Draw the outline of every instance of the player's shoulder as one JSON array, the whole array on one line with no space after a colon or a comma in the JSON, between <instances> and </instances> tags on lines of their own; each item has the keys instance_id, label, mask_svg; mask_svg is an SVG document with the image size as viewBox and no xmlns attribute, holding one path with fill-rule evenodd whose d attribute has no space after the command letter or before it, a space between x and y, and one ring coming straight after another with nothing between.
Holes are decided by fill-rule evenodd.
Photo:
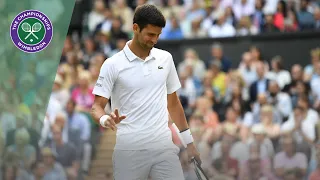
<instances>
[{"instance_id":1,"label":"player's shoulder","mask_svg":"<svg viewBox=\"0 0 320 180\"><path fill-rule=\"evenodd\" d=\"M153 47L155 48L152 49L152 53L154 53L154 54L157 58L161 58L169 60L173 59L172 58L172 54L169 52L165 50Z\"/></svg>"},{"instance_id":2,"label":"player's shoulder","mask_svg":"<svg viewBox=\"0 0 320 180\"><path fill-rule=\"evenodd\" d=\"M107 66L110 67L108 66L116 67L122 64L124 60L125 62L126 58L122 50L118 52L110 57L109 57L104 61L103 66Z\"/></svg>"}]
</instances>

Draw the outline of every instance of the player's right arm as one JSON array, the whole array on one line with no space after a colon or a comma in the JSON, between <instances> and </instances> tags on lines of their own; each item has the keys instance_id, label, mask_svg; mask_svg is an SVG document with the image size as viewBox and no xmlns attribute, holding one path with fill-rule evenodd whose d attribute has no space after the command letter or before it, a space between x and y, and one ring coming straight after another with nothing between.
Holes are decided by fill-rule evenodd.
<instances>
[{"instance_id":1,"label":"player's right arm","mask_svg":"<svg viewBox=\"0 0 320 180\"><path fill-rule=\"evenodd\" d=\"M98 96L96 94L95 99L91 110L91 114L94 120L98 123L102 125L103 127L110 128L115 131L117 129L116 124L121 123L119 122L126 118L126 116L120 116L118 110L119 109L117 109L109 115L106 115L105 111L104 110L105 107L108 102L108 99L100 96Z\"/></svg>"},{"instance_id":2,"label":"player's right arm","mask_svg":"<svg viewBox=\"0 0 320 180\"><path fill-rule=\"evenodd\" d=\"M100 70L99 76L97 80L96 84L93 90L93 94L95 94L95 99L91 110L91 114L94 120L102 126L107 128L111 128L112 130L116 130L116 124L120 122L121 120L125 119L125 116L119 116L118 110L116 109L109 115L108 116L104 110L111 96L114 86L116 80L118 75L118 72L115 67L113 63L108 60L106 60L103 64Z\"/></svg>"}]
</instances>

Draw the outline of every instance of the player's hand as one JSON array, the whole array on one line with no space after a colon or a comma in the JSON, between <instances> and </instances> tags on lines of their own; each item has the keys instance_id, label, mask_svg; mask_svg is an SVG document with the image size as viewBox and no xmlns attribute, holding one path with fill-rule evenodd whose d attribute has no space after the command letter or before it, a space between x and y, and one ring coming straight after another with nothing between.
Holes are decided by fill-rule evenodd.
<instances>
[{"instance_id":1,"label":"player's hand","mask_svg":"<svg viewBox=\"0 0 320 180\"><path fill-rule=\"evenodd\" d=\"M110 116L107 120L106 122L105 120L105 126L106 126L113 130L114 132L117 129L116 124L120 123L122 120L126 118L126 116L120 116L119 113L118 108L117 110L116 108L114 112L111 112Z\"/></svg>"},{"instance_id":2,"label":"player's hand","mask_svg":"<svg viewBox=\"0 0 320 180\"><path fill-rule=\"evenodd\" d=\"M200 158L200 154L194 144L195 143L191 143L187 145L187 149L189 161L190 163L193 157L201 166L201 162L202 163Z\"/></svg>"}]
</instances>

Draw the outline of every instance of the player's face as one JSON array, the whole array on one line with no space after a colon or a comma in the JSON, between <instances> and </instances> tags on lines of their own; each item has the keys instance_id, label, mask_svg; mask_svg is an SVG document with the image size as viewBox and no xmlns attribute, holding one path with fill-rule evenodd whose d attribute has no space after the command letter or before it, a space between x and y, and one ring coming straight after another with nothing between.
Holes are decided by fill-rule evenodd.
<instances>
[{"instance_id":1,"label":"player's face","mask_svg":"<svg viewBox=\"0 0 320 180\"><path fill-rule=\"evenodd\" d=\"M149 24L141 30L137 24L134 24L134 29L135 35L140 46L144 49L150 50L150 49L154 47L154 46L157 42L161 33L162 29L161 27L154 26Z\"/></svg>"}]
</instances>

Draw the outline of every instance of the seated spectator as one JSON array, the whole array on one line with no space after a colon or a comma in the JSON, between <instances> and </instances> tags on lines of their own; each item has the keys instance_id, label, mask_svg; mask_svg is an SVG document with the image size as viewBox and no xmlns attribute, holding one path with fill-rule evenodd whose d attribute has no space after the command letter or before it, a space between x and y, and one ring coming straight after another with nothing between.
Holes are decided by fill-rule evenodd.
<instances>
[{"instance_id":1,"label":"seated spectator","mask_svg":"<svg viewBox=\"0 0 320 180\"><path fill-rule=\"evenodd\" d=\"M175 17L173 15L170 19L171 24L170 25L170 29L169 29L162 34L162 39L173 40L182 39L184 36L179 24L179 20Z\"/></svg>"},{"instance_id":2,"label":"seated spectator","mask_svg":"<svg viewBox=\"0 0 320 180\"><path fill-rule=\"evenodd\" d=\"M91 80L90 73L87 71L85 71L80 74L79 73L79 78L78 85L72 92L72 96L71 94L72 99L76 102L76 108L78 111L85 112L89 112L93 103L94 99L94 95L92 93L92 87L89 86L90 78Z\"/></svg>"},{"instance_id":3,"label":"seated spectator","mask_svg":"<svg viewBox=\"0 0 320 180\"><path fill-rule=\"evenodd\" d=\"M264 20L265 22L263 26L261 31L264 33L268 33L279 32L280 30L275 26L273 22L274 22L274 18L272 14L266 14L265 16L265 20Z\"/></svg>"},{"instance_id":4,"label":"seated spectator","mask_svg":"<svg viewBox=\"0 0 320 180\"><path fill-rule=\"evenodd\" d=\"M282 1L278 1L277 6L277 10L275 14L274 15L274 26L279 29L279 30L284 31L284 23L285 19L287 16L287 6L285 1L281 0Z\"/></svg>"},{"instance_id":5,"label":"seated spectator","mask_svg":"<svg viewBox=\"0 0 320 180\"><path fill-rule=\"evenodd\" d=\"M233 5L233 9L236 19L239 20L244 16L251 16L254 12L254 4L252 2L254 1L246 0L235 0Z\"/></svg>"},{"instance_id":6,"label":"seated spectator","mask_svg":"<svg viewBox=\"0 0 320 180\"><path fill-rule=\"evenodd\" d=\"M257 179L261 179L264 178L268 180L273 180L274 178L273 173L272 175L271 163L270 159L267 157L263 159L261 158L260 153L260 145L256 143L252 143L251 145L250 143L249 154L249 160L244 163L241 167L240 169L239 180Z\"/></svg>"},{"instance_id":7,"label":"seated spectator","mask_svg":"<svg viewBox=\"0 0 320 180\"><path fill-rule=\"evenodd\" d=\"M214 129L218 127L219 125L219 119L217 113L212 110L212 103L208 98L204 97L199 97L197 100L195 112L203 115L204 117L205 128L212 128Z\"/></svg>"},{"instance_id":8,"label":"seated spectator","mask_svg":"<svg viewBox=\"0 0 320 180\"><path fill-rule=\"evenodd\" d=\"M191 22L191 27L190 31L186 32L184 35L185 38L193 39L196 38L205 38L207 35L207 33L205 29L201 28L201 20L199 20L195 19L195 20Z\"/></svg>"},{"instance_id":9,"label":"seated spectator","mask_svg":"<svg viewBox=\"0 0 320 180\"><path fill-rule=\"evenodd\" d=\"M46 172L43 179L48 180L67 180L65 171L64 170L60 163L59 164L56 160L57 156L50 148L46 147L41 149L41 156L43 157L43 161L45 166Z\"/></svg>"},{"instance_id":10,"label":"seated spectator","mask_svg":"<svg viewBox=\"0 0 320 180\"><path fill-rule=\"evenodd\" d=\"M320 48L315 48L310 51L310 57L311 59L310 64L306 65L304 69L304 80L308 82L312 79L313 75L315 72L315 66L319 63L320 59Z\"/></svg>"},{"instance_id":11,"label":"seated spectator","mask_svg":"<svg viewBox=\"0 0 320 180\"><path fill-rule=\"evenodd\" d=\"M274 146L277 145L277 142L280 135L280 124L276 123L273 122L273 114L274 108L270 105L264 105L261 109L261 114L260 112L261 119L261 123L263 126L265 130L267 138L268 138L272 141Z\"/></svg>"},{"instance_id":12,"label":"seated spectator","mask_svg":"<svg viewBox=\"0 0 320 180\"><path fill-rule=\"evenodd\" d=\"M224 52L223 47L221 43L216 43L212 44L210 53L211 55L211 59L208 59L210 60L206 62L206 67L209 68L212 63L212 61L216 60L220 62L221 64L221 70L226 73L231 69L232 64L230 60L226 55Z\"/></svg>"},{"instance_id":13,"label":"seated spectator","mask_svg":"<svg viewBox=\"0 0 320 180\"><path fill-rule=\"evenodd\" d=\"M282 151L276 154L274 158L274 164L275 172L278 178L284 178L287 171L291 171L293 170L297 172L299 176L298 177L299 179L303 178L306 174L307 164L307 158L304 153L296 152L296 145L294 139L291 137L283 137L280 142L282 149Z\"/></svg>"},{"instance_id":14,"label":"seated spectator","mask_svg":"<svg viewBox=\"0 0 320 180\"><path fill-rule=\"evenodd\" d=\"M319 143L316 147L316 160L315 158L316 164L315 162L316 166L313 168L315 168L311 173L309 177L309 180L316 180L320 179L320 148Z\"/></svg>"},{"instance_id":15,"label":"seated spectator","mask_svg":"<svg viewBox=\"0 0 320 180\"><path fill-rule=\"evenodd\" d=\"M315 9L314 12L315 26L315 28L319 30L320 28L320 7L319 7Z\"/></svg>"},{"instance_id":16,"label":"seated spectator","mask_svg":"<svg viewBox=\"0 0 320 180\"><path fill-rule=\"evenodd\" d=\"M242 77L245 82L245 88L248 89L251 85L251 84L257 80L257 75L255 69L253 67L253 57L251 53L249 52L244 52L242 55L242 59L239 65L238 70Z\"/></svg>"},{"instance_id":17,"label":"seated spectator","mask_svg":"<svg viewBox=\"0 0 320 180\"><path fill-rule=\"evenodd\" d=\"M69 100L70 94L68 91L68 90L62 88L63 83L63 79L62 79L61 75L57 74L54 81L52 92L51 96L59 101L62 107L66 107L64 106L66 105L68 98Z\"/></svg>"},{"instance_id":18,"label":"seated spectator","mask_svg":"<svg viewBox=\"0 0 320 180\"><path fill-rule=\"evenodd\" d=\"M184 61L183 61L178 65L178 69L179 74L182 72L186 70L186 66L190 66L191 65L193 69L193 76L194 76L199 79L201 79L204 77L205 71L205 64L199 57L197 53L194 49L186 49L184 53Z\"/></svg>"},{"instance_id":19,"label":"seated spectator","mask_svg":"<svg viewBox=\"0 0 320 180\"><path fill-rule=\"evenodd\" d=\"M271 63L271 71L269 71L266 75L267 78L272 80L277 81L278 84L280 89L281 89L286 85L290 83L291 83L291 79L290 74L287 70L284 69L283 65L283 61L281 56L276 56L272 58Z\"/></svg>"},{"instance_id":20,"label":"seated spectator","mask_svg":"<svg viewBox=\"0 0 320 180\"><path fill-rule=\"evenodd\" d=\"M226 163L222 160L224 159L217 159L213 161L212 165L215 170L215 174L213 176L210 180L235 180L235 178L231 176L226 173L226 167L225 169Z\"/></svg>"},{"instance_id":21,"label":"seated spectator","mask_svg":"<svg viewBox=\"0 0 320 180\"><path fill-rule=\"evenodd\" d=\"M235 178L238 176L239 170L239 163L237 160L230 156L232 154L230 154L233 143L234 145L234 141L233 139L228 137L229 136L223 136L222 141L221 139L220 150L221 153L220 157L217 158L220 159L225 163L226 163L223 167L222 172L231 177ZM216 171L218 170L214 170L214 172Z\"/></svg>"},{"instance_id":22,"label":"seated spectator","mask_svg":"<svg viewBox=\"0 0 320 180\"><path fill-rule=\"evenodd\" d=\"M287 120L292 111L292 103L290 97L287 93L281 91L277 81L270 81L269 83L268 92L269 90L268 102L275 107L275 112L276 110L279 115L280 121L276 122L279 123L281 123L286 120ZM275 122L277 121L273 121Z\"/></svg>"},{"instance_id":23,"label":"seated spectator","mask_svg":"<svg viewBox=\"0 0 320 180\"><path fill-rule=\"evenodd\" d=\"M80 167L80 155L77 151L76 147L71 143L64 143L62 137L62 129L61 127L57 125L53 125L52 127L53 141L47 144L46 146L56 152L56 161L62 165L67 170L67 176L70 176L74 178L78 176L78 171Z\"/></svg>"},{"instance_id":24,"label":"seated spectator","mask_svg":"<svg viewBox=\"0 0 320 180\"><path fill-rule=\"evenodd\" d=\"M256 65L256 70L258 79L254 82L251 84L250 89L250 101L251 103L255 102L258 96L256 95L266 93L268 89L269 82L270 80L266 77L266 73L265 68L263 62L259 61Z\"/></svg>"},{"instance_id":25,"label":"seated spectator","mask_svg":"<svg viewBox=\"0 0 320 180\"><path fill-rule=\"evenodd\" d=\"M64 79L63 88L70 90L71 89L76 85L77 81L78 75L80 75L84 69L84 66L80 64L79 60L75 52L70 52L68 53L67 54L67 59L66 63L61 64L59 68L59 73L63 78Z\"/></svg>"},{"instance_id":26,"label":"seated spectator","mask_svg":"<svg viewBox=\"0 0 320 180\"><path fill-rule=\"evenodd\" d=\"M314 22L315 24L314 18L312 13L308 11L308 7L310 0L301 0L300 10L297 14L298 19L300 28L302 30L314 29Z\"/></svg>"},{"instance_id":27,"label":"seated spectator","mask_svg":"<svg viewBox=\"0 0 320 180\"><path fill-rule=\"evenodd\" d=\"M210 28L208 31L208 36L212 38L233 37L236 33L235 28L230 24L226 22L226 15L224 11L222 11L217 15L217 19L214 25L210 27Z\"/></svg>"},{"instance_id":28,"label":"seated spectator","mask_svg":"<svg viewBox=\"0 0 320 180\"><path fill-rule=\"evenodd\" d=\"M282 127L282 131L284 135L288 133L293 136L294 140L296 143L297 148L297 152L301 152L304 153L307 157L308 161L308 163L311 157L311 153L312 145L314 141L314 139L310 138L315 133L315 129L316 127L306 123L304 122L303 124L305 114L303 109L299 106L294 109L294 126L291 125L293 124L284 123Z\"/></svg>"},{"instance_id":29,"label":"seated spectator","mask_svg":"<svg viewBox=\"0 0 320 180\"><path fill-rule=\"evenodd\" d=\"M259 145L260 147L260 155L261 159L269 158L271 159L274 155L275 151L272 142L266 135L267 134L263 124L254 124L251 129L252 137L248 140L247 144L251 145L249 144L255 143ZM244 161L248 160L249 156L245 157L242 157Z\"/></svg>"},{"instance_id":30,"label":"seated spectator","mask_svg":"<svg viewBox=\"0 0 320 180\"><path fill-rule=\"evenodd\" d=\"M254 35L258 34L258 29L254 26L251 24L251 20L250 17L246 16L242 16L238 23L238 25L236 30L236 34L239 36L243 36Z\"/></svg>"},{"instance_id":31,"label":"seated spectator","mask_svg":"<svg viewBox=\"0 0 320 180\"><path fill-rule=\"evenodd\" d=\"M288 10L287 15L287 16L284 21L284 31L287 32L295 32L299 30L299 25L297 17L296 12L292 10Z\"/></svg>"},{"instance_id":32,"label":"seated spectator","mask_svg":"<svg viewBox=\"0 0 320 180\"><path fill-rule=\"evenodd\" d=\"M216 60L215 60L211 63L210 67L210 71L212 71L213 76L212 85L215 90L215 92L217 92L219 97L222 98L223 98L226 92L226 82L227 78L226 74L222 71L221 70L222 65L220 61Z\"/></svg>"},{"instance_id":33,"label":"seated spectator","mask_svg":"<svg viewBox=\"0 0 320 180\"><path fill-rule=\"evenodd\" d=\"M30 166L31 168L32 163L34 163L36 159L36 150L33 146L29 144L30 142L30 136L27 130L25 129L20 129L16 131L14 136L15 140L14 144L8 146L6 153L14 153L16 154L18 159L19 159L19 166L20 168L29 170Z\"/></svg>"},{"instance_id":34,"label":"seated spectator","mask_svg":"<svg viewBox=\"0 0 320 180\"><path fill-rule=\"evenodd\" d=\"M305 98L307 97L303 97L298 100L298 105L295 109L294 112L285 123L281 126L282 131L290 131L297 132L303 140L311 144L313 143L316 137L315 133L315 127L319 120L318 114L313 110L309 108L309 104L307 99Z\"/></svg>"},{"instance_id":35,"label":"seated spectator","mask_svg":"<svg viewBox=\"0 0 320 180\"><path fill-rule=\"evenodd\" d=\"M179 78L181 83L181 88L176 92L180 95L178 96L182 96L186 98L188 102L188 106L193 107L195 106L195 103L197 94L196 85L193 80L192 77L188 76L187 72L183 72L179 74Z\"/></svg>"}]
</instances>

